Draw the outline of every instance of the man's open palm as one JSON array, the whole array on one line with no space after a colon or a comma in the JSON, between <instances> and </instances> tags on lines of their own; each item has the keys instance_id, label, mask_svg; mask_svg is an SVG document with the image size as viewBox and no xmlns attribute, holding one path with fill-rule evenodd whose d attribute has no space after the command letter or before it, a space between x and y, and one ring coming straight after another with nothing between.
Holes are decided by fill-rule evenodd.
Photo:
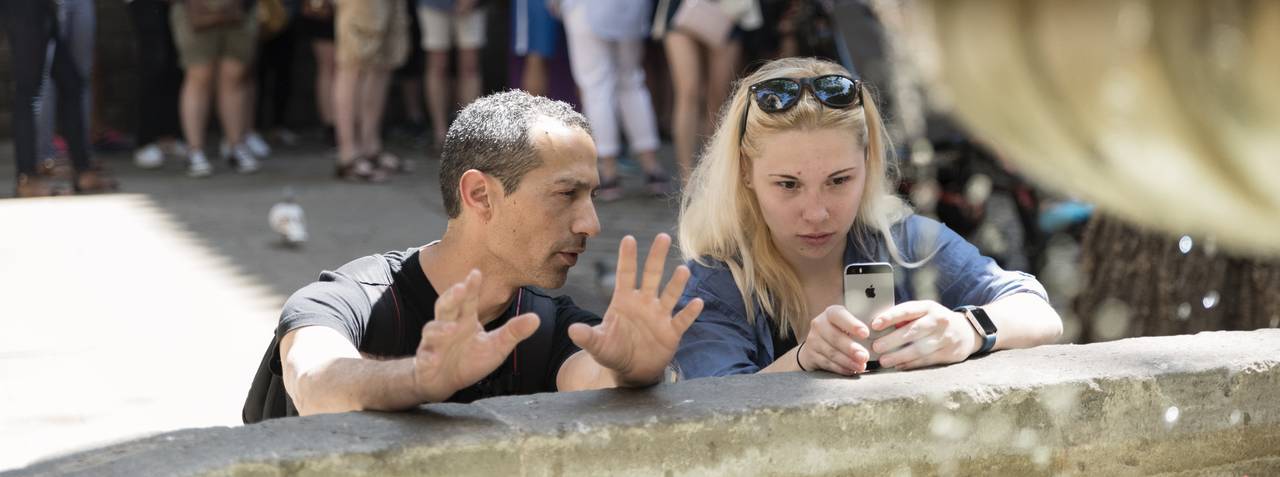
<instances>
[{"instance_id":1,"label":"man's open palm","mask_svg":"<svg viewBox=\"0 0 1280 477\"><path fill-rule=\"evenodd\" d=\"M415 385L424 402L441 402L457 391L477 382L498 368L519 342L529 337L536 331L539 321L536 314L529 313L514 317L501 327L491 332L486 332L480 322L477 309L480 295L481 273L473 269L464 282L453 285L435 303L435 319L423 327L422 338L415 357Z\"/></svg>"},{"instance_id":2,"label":"man's open palm","mask_svg":"<svg viewBox=\"0 0 1280 477\"><path fill-rule=\"evenodd\" d=\"M703 306L702 299L693 299L674 318L672 314L690 276L690 270L682 265L678 267L660 295L658 291L665 267L665 261L672 239L666 234L659 234L655 239L646 260L640 287L636 287L637 244L633 237L627 236L620 243L616 274L616 283L612 299L600 325L573 324L569 329L570 338L601 365L614 371L623 384L640 385L655 383L661 378L664 368L671 362L682 336L699 314Z\"/></svg>"}]
</instances>

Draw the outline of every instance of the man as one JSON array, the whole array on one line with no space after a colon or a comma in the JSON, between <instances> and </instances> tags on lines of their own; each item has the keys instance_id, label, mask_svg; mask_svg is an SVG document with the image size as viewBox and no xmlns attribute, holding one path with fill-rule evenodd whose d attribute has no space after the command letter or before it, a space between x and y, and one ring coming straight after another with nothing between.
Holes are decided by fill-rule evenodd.
<instances>
[{"instance_id":1,"label":"man","mask_svg":"<svg viewBox=\"0 0 1280 477\"><path fill-rule=\"evenodd\" d=\"M296 292L285 305L275 341L265 357L245 407L245 423L284 415L367 410L400 410L431 402L466 402L499 395L656 384L663 376L682 335L703 308L697 299L673 316L674 306L690 275L681 265L659 295L659 286L671 238L660 234L649 253L640 284L636 285L636 241L625 237L619 249L617 287L603 319L576 307L568 297L552 298L530 287L559 288L588 240L600 231L591 196L599 185L594 148L586 120L564 103L513 91L483 97L463 110L448 131L439 178L449 223L442 239L418 248L357 259Z\"/></svg>"}]
</instances>

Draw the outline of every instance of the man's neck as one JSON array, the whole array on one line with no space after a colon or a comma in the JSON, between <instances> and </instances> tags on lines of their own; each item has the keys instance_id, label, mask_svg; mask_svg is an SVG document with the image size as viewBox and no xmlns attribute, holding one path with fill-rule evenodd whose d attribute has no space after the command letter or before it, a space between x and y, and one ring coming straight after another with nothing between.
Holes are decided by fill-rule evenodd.
<instances>
[{"instance_id":1,"label":"man's neck","mask_svg":"<svg viewBox=\"0 0 1280 477\"><path fill-rule=\"evenodd\" d=\"M439 241L420 248L419 261L425 275L440 296L454 285L463 281L472 269L479 269L482 274L482 280L478 311L479 319L482 324L486 324L498 318L508 308L518 286L509 284L496 267L488 267L486 258L474 248L465 246L466 242L450 233L451 229L447 230L443 238Z\"/></svg>"}]
</instances>

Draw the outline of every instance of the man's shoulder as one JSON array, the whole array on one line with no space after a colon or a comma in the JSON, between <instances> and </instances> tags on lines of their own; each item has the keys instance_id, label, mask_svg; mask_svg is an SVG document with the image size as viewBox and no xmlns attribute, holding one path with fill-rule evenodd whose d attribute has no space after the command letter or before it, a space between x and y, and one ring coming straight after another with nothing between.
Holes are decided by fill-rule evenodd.
<instances>
[{"instance_id":1,"label":"man's shoulder","mask_svg":"<svg viewBox=\"0 0 1280 477\"><path fill-rule=\"evenodd\" d=\"M394 274L402 268L406 260L414 254L415 248L401 251L392 251L364 256L350 261L331 272L327 271L321 274L321 280L325 280L325 275L331 273L339 274L361 284L388 286L392 283Z\"/></svg>"}]
</instances>

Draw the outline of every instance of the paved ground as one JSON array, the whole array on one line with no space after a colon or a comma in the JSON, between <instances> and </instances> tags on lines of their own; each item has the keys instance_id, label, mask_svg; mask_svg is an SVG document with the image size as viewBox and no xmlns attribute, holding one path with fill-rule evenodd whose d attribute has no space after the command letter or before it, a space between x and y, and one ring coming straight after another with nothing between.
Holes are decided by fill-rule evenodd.
<instances>
[{"instance_id":1,"label":"paved ground","mask_svg":"<svg viewBox=\"0 0 1280 477\"><path fill-rule=\"evenodd\" d=\"M240 176L221 168L212 179L187 179L177 160L155 172L134 169L127 155L103 156L122 181L124 194L30 200L0 199L0 318L0 404L0 471L74 449L185 427L238 424L243 397L285 297L321 272L366 254L424 244L439 237L446 225L433 160L420 161L420 171L379 187L334 181L329 150L316 144L279 150L258 175ZM628 232L639 236L643 255L654 233L674 230L675 201L644 198L639 177L625 175L624 184L633 188L625 200L597 206L604 233L592 242L562 290L590 309L602 312L608 300L597 291L596 262L612 271L618 240ZM312 240L299 250L282 247L267 224L267 209L281 198L285 186L295 189L306 212ZM11 197L13 170L12 144L0 142L0 195ZM406 156L424 154L404 145L394 149Z\"/></svg>"}]
</instances>

